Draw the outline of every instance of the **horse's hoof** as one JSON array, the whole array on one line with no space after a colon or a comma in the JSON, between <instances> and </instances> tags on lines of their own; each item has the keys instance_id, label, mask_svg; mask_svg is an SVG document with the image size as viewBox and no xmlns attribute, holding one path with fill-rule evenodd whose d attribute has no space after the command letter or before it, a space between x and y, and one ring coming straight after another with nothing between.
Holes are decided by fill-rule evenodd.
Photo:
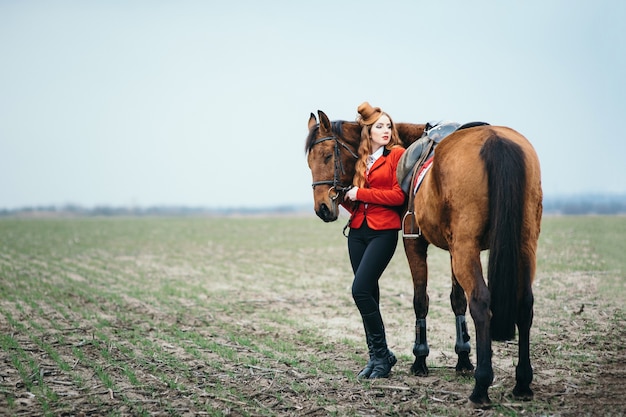
<instances>
[{"instance_id":1,"label":"horse's hoof","mask_svg":"<svg viewBox=\"0 0 626 417\"><path fill-rule=\"evenodd\" d=\"M474 370L472 369L467 369L463 368L459 369L458 366L456 370L456 375L462 377L470 377L474 375Z\"/></svg>"},{"instance_id":2,"label":"horse's hoof","mask_svg":"<svg viewBox=\"0 0 626 417\"><path fill-rule=\"evenodd\" d=\"M421 369L417 369L413 367L411 367L411 371L412 375L420 377L424 377L428 376L428 369L425 370Z\"/></svg>"},{"instance_id":3,"label":"horse's hoof","mask_svg":"<svg viewBox=\"0 0 626 417\"><path fill-rule=\"evenodd\" d=\"M467 352L459 353L457 365L455 369L457 374L462 375L473 375L474 371L474 367L470 361L469 356Z\"/></svg>"},{"instance_id":4,"label":"horse's hoof","mask_svg":"<svg viewBox=\"0 0 626 417\"><path fill-rule=\"evenodd\" d=\"M482 390L475 387L472 393L469 398L469 405L473 408L479 408L483 409L491 406L491 401L489 397L486 389Z\"/></svg>"},{"instance_id":5,"label":"horse's hoof","mask_svg":"<svg viewBox=\"0 0 626 417\"><path fill-rule=\"evenodd\" d=\"M411 367L411 374L415 375L416 376L428 376L428 368L426 365L426 358L422 359L424 360L416 359L412 366Z\"/></svg>"},{"instance_id":6,"label":"horse's hoof","mask_svg":"<svg viewBox=\"0 0 626 417\"><path fill-rule=\"evenodd\" d=\"M478 403L471 400L471 398L469 398L467 403L467 407L473 409L488 409L492 406L490 402L491 401Z\"/></svg>"},{"instance_id":7,"label":"horse's hoof","mask_svg":"<svg viewBox=\"0 0 626 417\"><path fill-rule=\"evenodd\" d=\"M529 401L533 400L534 396L533 390L528 387L524 388L521 388L517 386L516 386L513 390L512 394L514 399L520 401Z\"/></svg>"}]
</instances>

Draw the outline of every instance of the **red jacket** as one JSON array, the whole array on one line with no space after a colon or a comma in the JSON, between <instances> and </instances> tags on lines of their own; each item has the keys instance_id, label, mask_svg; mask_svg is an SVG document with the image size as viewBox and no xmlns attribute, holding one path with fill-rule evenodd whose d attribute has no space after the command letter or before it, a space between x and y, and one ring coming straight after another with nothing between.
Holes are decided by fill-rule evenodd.
<instances>
[{"instance_id":1,"label":"red jacket","mask_svg":"<svg viewBox=\"0 0 626 417\"><path fill-rule=\"evenodd\" d=\"M365 187L359 188L357 192L357 199L359 203L354 211L350 204L343 205L351 214L350 227L356 229L362 226L364 219L367 219L367 223L370 228L376 230L401 229L401 218L399 206L403 205L405 201L405 195L398 182L396 172L399 160L406 149L400 147L395 147L390 150L385 149L382 156L377 159L367 175Z\"/></svg>"}]
</instances>

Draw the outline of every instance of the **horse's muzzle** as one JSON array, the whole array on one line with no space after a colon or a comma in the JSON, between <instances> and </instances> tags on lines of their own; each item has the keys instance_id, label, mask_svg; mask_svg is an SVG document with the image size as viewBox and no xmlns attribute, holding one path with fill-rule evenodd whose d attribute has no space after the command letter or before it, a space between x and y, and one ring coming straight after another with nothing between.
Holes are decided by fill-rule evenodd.
<instances>
[{"instance_id":1,"label":"horse's muzzle","mask_svg":"<svg viewBox=\"0 0 626 417\"><path fill-rule=\"evenodd\" d=\"M330 209L325 203L321 203L318 210L316 210L316 212L317 216L325 222L331 222L337 220L338 216L336 212Z\"/></svg>"}]
</instances>

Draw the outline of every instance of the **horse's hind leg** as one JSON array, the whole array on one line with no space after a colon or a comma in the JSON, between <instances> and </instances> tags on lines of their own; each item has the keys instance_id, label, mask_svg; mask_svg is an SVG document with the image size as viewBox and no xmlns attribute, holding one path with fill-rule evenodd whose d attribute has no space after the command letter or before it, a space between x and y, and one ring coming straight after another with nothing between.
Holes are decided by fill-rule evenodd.
<instances>
[{"instance_id":1,"label":"horse's hind leg","mask_svg":"<svg viewBox=\"0 0 626 417\"><path fill-rule=\"evenodd\" d=\"M455 350L458 357L456 368L456 373L471 373L474 369L469 356L471 350L471 346L469 342L470 338L467 328L465 316L467 309L467 299L464 291L452 273L452 288L450 296L452 310L455 314L456 335Z\"/></svg>"},{"instance_id":2,"label":"horse's hind leg","mask_svg":"<svg viewBox=\"0 0 626 417\"><path fill-rule=\"evenodd\" d=\"M472 245L459 245L451 251L453 272L459 283L469 297L469 309L475 325L476 335L476 345L477 365L474 373L475 383L474 389L469 400L476 406L482 407L490 403L488 392L489 387L493 381L492 354L490 327L491 314L490 309L490 293L482 275L482 266L480 262L480 250Z\"/></svg>"},{"instance_id":3,"label":"horse's hind leg","mask_svg":"<svg viewBox=\"0 0 626 417\"><path fill-rule=\"evenodd\" d=\"M517 325L519 334L519 339L518 343L519 351L518 364L516 367L516 385L513 391L513 395L518 399L529 400L533 398L533 392L530 387L533 377L533 372L530 360L530 329L532 325L534 297L533 298L532 289L529 284L527 288L523 288L518 303ZM528 268L524 269L523 274L528 274ZM523 280L529 283L530 279Z\"/></svg>"},{"instance_id":4,"label":"horse's hind leg","mask_svg":"<svg viewBox=\"0 0 626 417\"><path fill-rule=\"evenodd\" d=\"M424 376L428 375L428 369L426 363L426 358L429 353L429 348L426 336L426 318L429 308L429 299L427 293L427 263L426 263L428 243L423 239L405 238L404 243L405 251L411 272L412 276L414 289L413 304L416 318L415 339L413 350L415 357L415 361L411 368L411 372L415 375L420 376Z\"/></svg>"}]
</instances>

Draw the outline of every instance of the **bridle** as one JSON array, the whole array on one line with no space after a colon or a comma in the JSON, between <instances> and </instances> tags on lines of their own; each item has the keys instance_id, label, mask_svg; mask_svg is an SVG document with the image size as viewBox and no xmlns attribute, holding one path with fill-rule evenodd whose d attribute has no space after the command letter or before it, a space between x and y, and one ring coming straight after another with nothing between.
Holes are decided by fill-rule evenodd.
<instances>
[{"instance_id":1,"label":"bridle","mask_svg":"<svg viewBox=\"0 0 626 417\"><path fill-rule=\"evenodd\" d=\"M313 190L317 185L329 185L331 186L328 191L328 195L332 202L334 203L340 195L345 194L352 186L352 184L344 185L341 181L341 176L345 174L345 171L341 157L341 146L345 149L356 159L358 159L358 155L345 143L335 136L328 136L317 139L311 146L310 150L317 144L330 140L334 140L334 174L332 180L326 180L316 181L312 183ZM330 194L334 191L334 195Z\"/></svg>"}]
</instances>

